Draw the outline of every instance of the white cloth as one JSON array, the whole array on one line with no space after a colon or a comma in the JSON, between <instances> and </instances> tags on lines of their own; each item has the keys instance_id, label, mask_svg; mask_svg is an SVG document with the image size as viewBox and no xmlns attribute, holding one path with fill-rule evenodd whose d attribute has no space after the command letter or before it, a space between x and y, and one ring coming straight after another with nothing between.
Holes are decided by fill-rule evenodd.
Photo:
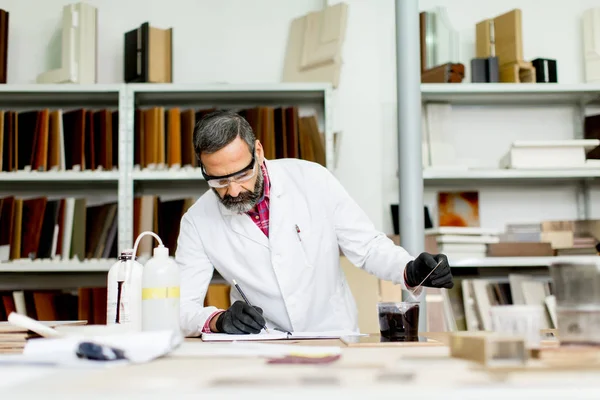
<instances>
[{"instance_id":1,"label":"white cloth","mask_svg":"<svg viewBox=\"0 0 600 400\"><path fill-rule=\"evenodd\" d=\"M403 276L406 264L414 258L402 248L395 245L384 233L377 231L367 216L330 172L319 164L296 159L265 161L271 184L269 238L265 235L247 215L234 213L223 206L212 190L207 191L186 213L182 218L176 256L181 272L181 327L185 336L198 336L207 319L217 308L203 306L204 299L215 268L229 284L235 279L253 305L263 309L268 328L275 327L287 331L316 331L347 330L358 331L356 304L340 265L340 249L353 264L380 278L405 286ZM231 302L243 299L233 287L231 293Z\"/></svg>"}]
</instances>

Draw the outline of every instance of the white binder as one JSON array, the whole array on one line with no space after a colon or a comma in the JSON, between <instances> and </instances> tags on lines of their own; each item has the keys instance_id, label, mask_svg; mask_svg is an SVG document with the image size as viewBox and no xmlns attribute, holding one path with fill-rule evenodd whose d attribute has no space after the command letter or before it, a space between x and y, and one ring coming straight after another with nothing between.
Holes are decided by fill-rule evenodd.
<instances>
[{"instance_id":1,"label":"white binder","mask_svg":"<svg viewBox=\"0 0 600 400\"><path fill-rule=\"evenodd\" d=\"M60 68L42 73L36 79L37 83L67 83L94 84L97 80L97 9L85 3L69 4L63 8L62 35L61 64Z\"/></svg>"},{"instance_id":2,"label":"white binder","mask_svg":"<svg viewBox=\"0 0 600 400\"><path fill-rule=\"evenodd\" d=\"M583 49L585 72L585 80L587 83L600 82L600 8L593 8L584 11L582 24L583 28Z\"/></svg>"}]
</instances>

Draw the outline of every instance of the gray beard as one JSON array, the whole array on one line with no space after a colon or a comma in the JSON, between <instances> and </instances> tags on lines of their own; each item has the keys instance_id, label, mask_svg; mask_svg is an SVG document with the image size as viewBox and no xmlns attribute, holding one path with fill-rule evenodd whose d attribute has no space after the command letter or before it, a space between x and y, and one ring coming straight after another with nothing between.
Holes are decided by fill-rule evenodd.
<instances>
[{"instance_id":1,"label":"gray beard","mask_svg":"<svg viewBox=\"0 0 600 400\"><path fill-rule=\"evenodd\" d=\"M226 194L224 198L221 198L214 188L212 188L219 200L226 208L235 213L242 214L247 212L254 208L263 194L264 190L264 178L260 169L259 169L254 191L252 192L245 190L236 197L232 197Z\"/></svg>"}]
</instances>

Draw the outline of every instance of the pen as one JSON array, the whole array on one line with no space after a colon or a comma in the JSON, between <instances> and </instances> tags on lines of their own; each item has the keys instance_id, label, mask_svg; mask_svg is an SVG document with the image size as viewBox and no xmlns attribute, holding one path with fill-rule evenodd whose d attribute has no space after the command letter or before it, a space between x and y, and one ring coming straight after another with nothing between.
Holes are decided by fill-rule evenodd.
<instances>
[{"instance_id":1,"label":"pen","mask_svg":"<svg viewBox=\"0 0 600 400\"><path fill-rule=\"evenodd\" d=\"M295 227L296 233L298 237L299 241L302 241L301 235L300 234L301 232L299 227L296 223Z\"/></svg>"},{"instance_id":2,"label":"pen","mask_svg":"<svg viewBox=\"0 0 600 400\"><path fill-rule=\"evenodd\" d=\"M412 291L412 295L414 296L415 291L422 285L437 268L437 267L441 265L442 261L440 260L438 263L429 273Z\"/></svg>"},{"instance_id":3,"label":"pen","mask_svg":"<svg viewBox=\"0 0 600 400\"><path fill-rule=\"evenodd\" d=\"M292 335L289 331L283 330L279 328L275 328L273 329L284 333L285 333L289 336L293 336Z\"/></svg>"},{"instance_id":4,"label":"pen","mask_svg":"<svg viewBox=\"0 0 600 400\"><path fill-rule=\"evenodd\" d=\"M244 300L249 306L253 307L244 293L240 287L237 283L235 279L234 278L233 283L236 289L237 290ZM265 326L263 326L263 328L268 334L269 332L265 324Z\"/></svg>"}]
</instances>

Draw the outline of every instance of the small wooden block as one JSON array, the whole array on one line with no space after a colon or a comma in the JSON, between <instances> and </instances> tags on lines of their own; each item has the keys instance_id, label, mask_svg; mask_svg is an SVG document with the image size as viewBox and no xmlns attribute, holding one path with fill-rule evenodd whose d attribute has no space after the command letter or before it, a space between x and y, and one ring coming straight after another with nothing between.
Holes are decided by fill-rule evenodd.
<instances>
[{"instance_id":1,"label":"small wooden block","mask_svg":"<svg viewBox=\"0 0 600 400\"><path fill-rule=\"evenodd\" d=\"M520 61L516 62L502 65L499 71L500 82L509 83L535 83L536 81L535 68L530 62Z\"/></svg>"},{"instance_id":2,"label":"small wooden block","mask_svg":"<svg viewBox=\"0 0 600 400\"><path fill-rule=\"evenodd\" d=\"M450 346L450 356L454 358L458 358L476 362L488 366L511 366L524 365L527 361L529 357L529 353L525 346L525 341L523 338L505 335L492 332L474 331L472 332L456 332L451 335Z\"/></svg>"}]
</instances>

